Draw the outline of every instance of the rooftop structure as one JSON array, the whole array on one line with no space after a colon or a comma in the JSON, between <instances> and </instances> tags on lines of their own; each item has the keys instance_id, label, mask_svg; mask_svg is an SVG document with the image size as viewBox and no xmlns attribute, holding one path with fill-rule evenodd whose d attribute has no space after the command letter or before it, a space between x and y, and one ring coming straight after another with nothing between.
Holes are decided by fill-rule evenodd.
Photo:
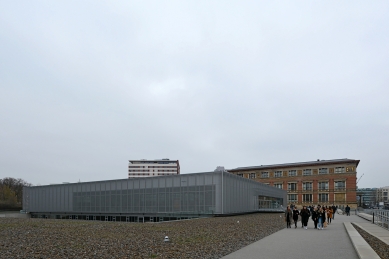
<instances>
[{"instance_id":1,"label":"rooftop structure","mask_svg":"<svg viewBox=\"0 0 389 259\"><path fill-rule=\"evenodd\" d=\"M128 178L137 178L154 176L158 176L175 175L180 174L179 160L172 160L165 158L167 159L162 159L148 160L144 159L136 160L129 160L128 171Z\"/></svg>"}]
</instances>

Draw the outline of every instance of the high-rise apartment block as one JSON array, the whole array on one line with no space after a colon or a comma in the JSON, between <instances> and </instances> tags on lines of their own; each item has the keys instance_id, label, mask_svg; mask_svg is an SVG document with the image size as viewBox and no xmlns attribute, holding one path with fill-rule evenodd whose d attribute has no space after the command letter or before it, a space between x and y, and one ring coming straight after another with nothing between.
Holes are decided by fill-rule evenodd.
<instances>
[{"instance_id":1,"label":"high-rise apartment block","mask_svg":"<svg viewBox=\"0 0 389 259\"><path fill-rule=\"evenodd\" d=\"M150 160L143 159L139 160L129 160L128 171L128 178L138 178L143 177L158 176L175 175L180 174L179 160L162 159Z\"/></svg>"}]
</instances>

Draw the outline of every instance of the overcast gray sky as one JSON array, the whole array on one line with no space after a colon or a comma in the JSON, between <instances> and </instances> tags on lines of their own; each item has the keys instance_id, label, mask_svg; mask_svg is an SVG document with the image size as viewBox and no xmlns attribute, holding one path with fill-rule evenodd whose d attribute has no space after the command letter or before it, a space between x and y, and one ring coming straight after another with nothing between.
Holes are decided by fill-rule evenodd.
<instances>
[{"instance_id":1,"label":"overcast gray sky","mask_svg":"<svg viewBox=\"0 0 389 259\"><path fill-rule=\"evenodd\" d=\"M180 160L182 174L214 170L217 166L234 167L345 158L360 159L358 177L365 173L358 187L378 187L389 185L387 168L389 137L389 1L105 1L4 1L0 2L0 177L22 178L33 184L42 184L127 178L128 159L168 158Z\"/></svg>"}]
</instances>

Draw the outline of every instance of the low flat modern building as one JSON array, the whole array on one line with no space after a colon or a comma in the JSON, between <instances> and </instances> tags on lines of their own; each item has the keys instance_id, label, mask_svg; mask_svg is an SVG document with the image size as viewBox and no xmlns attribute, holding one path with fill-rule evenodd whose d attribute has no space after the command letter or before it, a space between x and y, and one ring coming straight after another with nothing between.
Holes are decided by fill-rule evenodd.
<instances>
[{"instance_id":1,"label":"low flat modern building","mask_svg":"<svg viewBox=\"0 0 389 259\"><path fill-rule=\"evenodd\" d=\"M244 178L223 171L202 173L115 180L42 186L25 187L23 191L23 209L33 217L64 219L81 219L96 220L141 222L150 221L154 222L201 217L207 217L248 213L262 211L283 211L286 205L286 191Z\"/></svg>"},{"instance_id":2,"label":"low flat modern building","mask_svg":"<svg viewBox=\"0 0 389 259\"><path fill-rule=\"evenodd\" d=\"M180 169L179 160L172 160L165 158L167 159L145 160L147 159L135 160L129 160L128 171L128 178L138 178L145 177L158 176L175 175L180 174Z\"/></svg>"},{"instance_id":3,"label":"low flat modern building","mask_svg":"<svg viewBox=\"0 0 389 259\"><path fill-rule=\"evenodd\" d=\"M334 204L342 207L348 205L353 208L357 207L356 189L357 173L357 167L360 160L349 159L319 160L316 161L293 163L266 165L247 167L241 167L234 169L229 169L228 172L272 186L288 191L288 204L295 204L299 206L306 205L317 204L330 205Z\"/></svg>"}]
</instances>

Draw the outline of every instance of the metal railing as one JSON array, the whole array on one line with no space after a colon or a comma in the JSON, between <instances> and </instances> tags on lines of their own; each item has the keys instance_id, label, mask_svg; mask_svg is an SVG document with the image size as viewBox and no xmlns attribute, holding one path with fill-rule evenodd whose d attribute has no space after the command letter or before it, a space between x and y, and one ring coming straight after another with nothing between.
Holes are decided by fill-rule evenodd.
<instances>
[{"instance_id":1,"label":"metal railing","mask_svg":"<svg viewBox=\"0 0 389 259\"><path fill-rule=\"evenodd\" d=\"M367 214L369 214L373 216L372 223L376 224L376 225L380 226L385 229L389 230L389 210L375 209L365 209L363 212Z\"/></svg>"}]
</instances>

